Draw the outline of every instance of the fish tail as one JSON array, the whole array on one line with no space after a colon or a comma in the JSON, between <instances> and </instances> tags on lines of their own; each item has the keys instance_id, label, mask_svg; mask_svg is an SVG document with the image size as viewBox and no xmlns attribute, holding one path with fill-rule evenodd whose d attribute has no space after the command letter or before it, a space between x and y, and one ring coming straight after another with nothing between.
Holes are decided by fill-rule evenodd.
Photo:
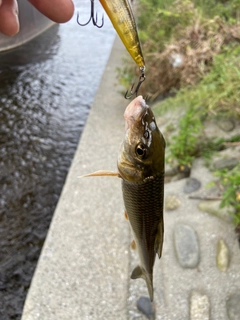
<instances>
[{"instance_id":1,"label":"fish tail","mask_svg":"<svg viewBox=\"0 0 240 320\"><path fill-rule=\"evenodd\" d=\"M133 271L131 275L131 279L143 278L145 281L147 285L148 290L151 302L152 300L153 302L153 278L152 274L147 273L139 266L137 266Z\"/></svg>"}]
</instances>

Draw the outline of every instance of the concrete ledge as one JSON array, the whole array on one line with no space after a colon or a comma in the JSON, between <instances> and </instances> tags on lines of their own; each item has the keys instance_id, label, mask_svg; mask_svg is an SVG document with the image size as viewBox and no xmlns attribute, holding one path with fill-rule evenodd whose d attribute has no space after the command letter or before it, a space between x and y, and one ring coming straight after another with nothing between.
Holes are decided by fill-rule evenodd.
<instances>
[{"instance_id":1,"label":"concrete ledge","mask_svg":"<svg viewBox=\"0 0 240 320\"><path fill-rule=\"evenodd\" d=\"M117 153L124 135L124 126L123 113L128 103L119 92L120 88L116 85L115 72L116 67L121 65L121 59L124 48L117 37L115 42L89 116L53 218L28 294L23 311L22 320L43 319L51 320L72 319L127 319L127 302L129 279L129 230L127 222L123 219L123 207L120 182L117 178L89 178L79 179L79 175L102 169L116 170Z\"/></svg>"}]
</instances>

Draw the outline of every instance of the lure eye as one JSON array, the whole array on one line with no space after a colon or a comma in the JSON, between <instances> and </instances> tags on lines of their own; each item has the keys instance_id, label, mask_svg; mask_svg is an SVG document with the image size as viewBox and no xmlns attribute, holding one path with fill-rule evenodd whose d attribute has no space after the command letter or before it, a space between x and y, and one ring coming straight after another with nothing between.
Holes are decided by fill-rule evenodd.
<instances>
[{"instance_id":1,"label":"lure eye","mask_svg":"<svg viewBox=\"0 0 240 320\"><path fill-rule=\"evenodd\" d=\"M136 148L136 154L139 158L144 159L146 156L146 149L144 145L142 144L138 144Z\"/></svg>"}]
</instances>

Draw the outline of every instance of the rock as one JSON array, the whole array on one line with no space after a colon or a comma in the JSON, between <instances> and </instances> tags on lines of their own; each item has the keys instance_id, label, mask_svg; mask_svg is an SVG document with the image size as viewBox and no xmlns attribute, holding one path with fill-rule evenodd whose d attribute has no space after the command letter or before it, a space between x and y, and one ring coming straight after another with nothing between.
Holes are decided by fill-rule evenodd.
<instances>
[{"instance_id":1,"label":"rock","mask_svg":"<svg viewBox=\"0 0 240 320\"><path fill-rule=\"evenodd\" d=\"M178 171L178 175L182 177L182 178L186 178L190 176L191 171L191 167L187 165L180 165L177 167Z\"/></svg>"},{"instance_id":2,"label":"rock","mask_svg":"<svg viewBox=\"0 0 240 320\"><path fill-rule=\"evenodd\" d=\"M210 304L207 295L204 295L196 291L193 291L191 295L190 304L190 320L209 320L210 318Z\"/></svg>"},{"instance_id":3,"label":"rock","mask_svg":"<svg viewBox=\"0 0 240 320\"><path fill-rule=\"evenodd\" d=\"M171 166L167 163L165 167L165 176L171 176L171 177L176 175L178 172L178 171L177 167L173 167Z\"/></svg>"},{"instance_id":4,"label":"rock","mask_svg":"<svg viewBox=\"0 0 240 320\"><path fill-rule=\"evenodd\" d=\"M188 178L186 181L186 183L184 187L184 193L191 193L200 189L201 185L201 182L195 178Z\"/></svg>"},{"instance_id":5,"label":"rock","mask_svg":"<svg viewBox=\"0 0 240 320\"><path fill-rule=\"evenodd\" d=\"M234 294L232 294L228 299L226 303L227 312L229 319L230 320L239 320L240 318L240 294L238 293Z\"/></svg>"},{"instance_id":6,"label":"rock","mask_svg":"<svg viewBox=\"0 0 240 320\"><path fill-rule=\"evenodd\" d=\"M173 195L169 195L166 197L165 204L165 209L168 210L174 210L178 208L180 206L181 202L179 198L177 196Z\"/></svg>"},{"instance_id":7,"label":"rock","mask_svg":"<svg viewBox=\"0 0 240 320\"><path fill-rule=\"evenodd\" d=\"M174 232L174 243L177 257L180 264L183 268L195 268L199 264L200 254L198 239L197 235L194 229L187 225L181 224L180 224L175 227Z\"/></svg>"},{"instance_id":8,"label":"rock","mask_svg":"<svg viewBox=\"0 0 240 320\"><path fill-rule=\"evenodd\" d=\"M221 201L219 200L209 200L207 201L203 201L198 204L198 208L202 211L215 216L222 219L227 222L232 222L232 218L230 214L228 213L228 209L224 208L219 208Z\"/></svg>"},{"instance_id":9,"label":"rock","mask_svg":"<svg viewBox=\"0 0 240 320\"><path fill-rule=\"evenodd\" d=\"M140 297L137 302L137 308L149 319L155 319L155 309L153 304L149 298L147 297Z\"/></svg>"},{"instance_id":10,"label":"rock","mask_svg":"<svg viewBox=\"0 0 240 320\"><path fill-rule=\"evenodd\" d=\"M213 162L213 169L216 170L226 169L230 170L234 168L234 167L238 165L239 161L239 159L234 157L230 158L227 158L217 159L214 161Z\"/></svg>"},{"instance_id":11,"label":"rock","mask_svg":"<svg viewBox=\"0 0 240 320\"><path fill-rule=\"evenodd\" d=\"M223 131L228 132L232 131L235 127L235 124L233 120L231 119L224 118L220 119L217 123L218 127L223 130Z\"/></svg>"},{"instance_id":12,"label":"rock","mask_svg":"<svg viewBox=\"0 0 240 320\"><path fill-rule=\"evenodd\" d=\"M217 244L217 254L216 259L217 267L218 267L220 271L224 272L228 269L229 263L229 250L226 244L223 239L220 239Z\"/></svg>"},{"instance_id":13,"label":"rock","mask_svg":"<svg viewBox=\"0 0 240 320\"><path fill-rule=\"evenodd\" d=\"M240 223L236 226L235 230L237 237L237 238L239 245L239 249L240 247Z\"/></svg>"},{"instance_id":14,"label":"rock","mask_svg":"<svg viewBox=\"0 0 240 320\"><path fill-rule=\"evenodd\" d=\"M202 188L191 194L190 198L202 200L220 200L221 198L222 193L220 190L219 186L217 184L210 187L210 186L206 188L207 187Z\"/></svg>"}]
</instances>

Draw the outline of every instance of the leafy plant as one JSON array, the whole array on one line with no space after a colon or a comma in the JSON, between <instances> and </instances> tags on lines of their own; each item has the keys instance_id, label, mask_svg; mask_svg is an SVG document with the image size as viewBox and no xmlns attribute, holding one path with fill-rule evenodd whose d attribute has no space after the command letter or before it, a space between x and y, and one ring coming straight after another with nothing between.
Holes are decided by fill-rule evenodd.
<instances>
[{"instance_id":1,"label":"leafy plant","mask_svg":"<svg viewBox=\"0 0 240 320\"><path fill-rule=\"evenodd\" d=\"M221 116L222 113L225 116L232 116L236 118L240 118L240 110L239 106L240 102L240 46L235 44L231 46L225 46L222 54L216 55L214 58L211 71L196 85L192 87L187 87L183 88L176 93L174 97L169 98L157 105L155 109L167 110L176 106L185 105L189 108L190 106L200 110L200 115L203 119L207 116Z\"/></svg>"},{"instance_id":2,"label":"leafy plant","mask_svg":"<svg viewBox=\"0 0 240 320\"><path fill-rule=\"evenodd\" d=\"M179 166L183 165L186 166L191 167L192 161L196 155L198 149L198 145L197 141L202 129L202 124L200 119L193 108L188 108L185 114L181 119L179 123L179 130L178 134L172 137L172 141L169 146L170 156L168 160L170 162L172 158L177 159Z\"/></svg>"},{"instance_id":3,"label":"leafy plant","mask_svg":"<svg viewBox=\"0 0 240 320\"><path fill-rule=\"evenodd\" d=\"M229 212L233 217L233 221L235 225L239 225L240 223L240 162L236 167L229 171L227 170L220 170L215 173L216 176L220 177L220 181L224 189L221 202L220 207L227 207L231 208ZM234 208L234 212L233 213L232 208Z\"/></svg>"},{"instance_id":4,"label":"leafy plant","mask_svg":"<svg viewBox=\"0 0 240 320\"><path fill-rule=\"evenodd\" d=\"M175 89L197 84L211 69L214 56L222 52L224 45L235 41L240 40L239 31L240 26L236 24L240 14L240 0L226 0L222 1L216 0L170 0L166 1L162 0L139 0L137 11L137 17L138 29L146 64L146 75L147 79L141 88L142 95L150 95L152 100ZM130 58L124 64L119 74L122 84L125 84L129 78L133 79L139 76L139 69Z\"/></svg>"}]
</instances>

